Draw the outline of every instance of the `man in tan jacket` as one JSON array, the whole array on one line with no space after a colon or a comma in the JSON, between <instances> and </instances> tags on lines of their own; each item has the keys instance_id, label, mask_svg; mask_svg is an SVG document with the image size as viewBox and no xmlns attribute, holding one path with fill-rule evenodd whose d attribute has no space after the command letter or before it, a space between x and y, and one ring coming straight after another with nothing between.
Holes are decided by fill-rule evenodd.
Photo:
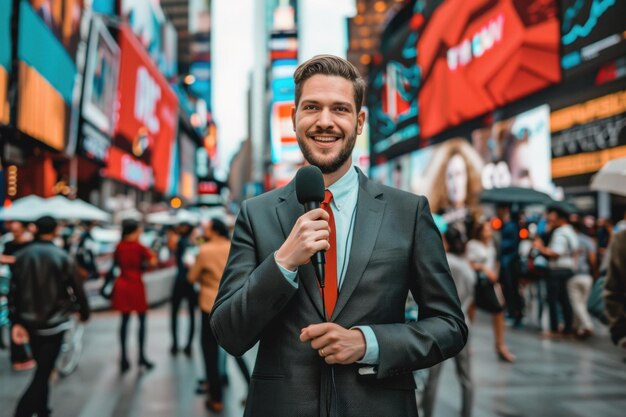
<instances>
[{"instance_id":1,"label":"man in tan jacket","mask_svg":"<svg viewBox=\"0 0 626 417\"><path fill-rule=\"evenodd\" d=\"M188 275L189 282L200 284L199 301L202 316L201 323L201 343L205 364L206 375L209 386L209 397L206 403L207 408L217 413L223 409L221 380L218 369L218 344L210 328L210 313L216 297L219 285L227 260L230 248L229 232L227 226L218 219L213 219L204 226L204 236L207 241L200 248L195 262Z\"/></svg>"}]
</instances>

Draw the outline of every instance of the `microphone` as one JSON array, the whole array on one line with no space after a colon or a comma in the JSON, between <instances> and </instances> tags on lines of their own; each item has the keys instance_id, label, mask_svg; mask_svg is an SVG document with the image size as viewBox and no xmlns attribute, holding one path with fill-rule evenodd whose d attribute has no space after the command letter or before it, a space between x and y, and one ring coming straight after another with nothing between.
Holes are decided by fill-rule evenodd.
<instances>
[{"instance_id":1,"label":"microphone","mask_svg":"<svg viewBox=\"0 0 626 417\"><path fill-rule=\"evenodd\" d=\"M325 187L322 172L317 166L309 165L299 169L295 177L295 184L297 199L304 207L305 213L320 207L320 203L324 200ZM311 258L312 263L321 289L325 287L325 276L324 271L325 259L325 255L323 251L317 251Z\"/></svg>"}]
</instances>

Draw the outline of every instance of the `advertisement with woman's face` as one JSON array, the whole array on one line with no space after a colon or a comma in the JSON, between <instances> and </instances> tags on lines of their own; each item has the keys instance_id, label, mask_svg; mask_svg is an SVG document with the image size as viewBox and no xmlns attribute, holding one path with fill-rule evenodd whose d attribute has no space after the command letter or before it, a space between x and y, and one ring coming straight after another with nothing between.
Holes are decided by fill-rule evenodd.
<instances>
[{"instance_id":1,"label":"advertisement with woman's face","mask_svg":"<svg viewBox=\"0 0 626 417\"><path fill-rule=\"evenodd\" d=\"M536 189L547 192L552 189L550 167L550 137L549 120L550 114L548 105L543 105L488 127L475 130L472 134L472 144L478 150L484 163L484 167L481 176L481 184L484 189L497 188L509 186L516 186Z\"/></svg>"}]
</instances>

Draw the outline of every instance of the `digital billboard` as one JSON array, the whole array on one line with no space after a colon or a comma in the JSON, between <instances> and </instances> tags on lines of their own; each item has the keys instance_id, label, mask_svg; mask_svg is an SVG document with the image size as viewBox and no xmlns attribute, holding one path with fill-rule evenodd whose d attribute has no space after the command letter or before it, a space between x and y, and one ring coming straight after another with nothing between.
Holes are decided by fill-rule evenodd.
<instances>
[{"instance_id":1,"label":"digital billboard","mask_svg":"<svg viewBox=\"0 0 626 417\"><path fill-rule=\"evenodd\" d=\"M122 148L145 161L154 169L154 189L164 194L168 189L170 159L175 143L178 115L178 98L131 30L122 24L119 34L119 43L121 52L120 73L125 75L119 81L117 125L115 129L116 143Z\"/></svg>"},{"instance_id":2,"label":"digital billboard","mask_svg":"<svg viewBox=\"0 0 626 417\"><path fill-rule=\"evenodd\" d=\"M37 9L33 9L28 1L22 0L20 4L18 38L18 60L17 129L59 151L64 150L72 132L71 125L77 69L73 58L76 50L80 12L79 2L64 2L68 7L65 11L75 11L79 13L60 13L57 6L52 8L50 2L37 2Z\"/></svg>"},{"instance_id":3,"label":"digital billboard","mask_svg":"<svg viewBox=\"0 0 626 417\"><path fill-rule=\"evenodd\" d=\"M559 21L555 1L543 0L447 0L436 9L428 21L418 41L417 61L421 71L422 80L419 96L419 121L422 137L428 138L452 127L560 81L561 73L559 58Z\"/></svg>"},{"instance_id":4,"label":"digital billboard","mask_svg":"<svg viewBox=\"0 0 626 417\"><path fill-rule=\"evenodd\" d=\"M559 50L560 44L558 12L555 0L461 0L431 1L409 1L389 23L381 39L380 54L375 56L369 82L368 104L372 131L372 149L375 155L384 153L398 143L413 141L416 148L427 146L432 138L451 128L473 119L560 81L561 75Z\"/></svg>"},{"instance_id":5,"label":"digital billboard","mask_svg":"<svg viewBox=\"0 0 626 417\"><path fill-rule=\"evenodd\" d=\"M371 144L374 154L381 154L395 144L408 140L415 140L419 137L418 112L418 94L420 82L420 74L416 59L416 44L419 34L418 30L424 22L424 16L418 3L414 6L407 4L389 24L382 36L381 43L381 54L374 57L374 65L370 68L367 94L368 118L371 130Z\"/></svg>"},{"instance_id":6,"label":"digital billboard","mask_svg":"<svg viewBox=\"0 0 626 417\"><path fill-rule=\"evenodd\" d=\"M106 160L115 126L115 111L119 70L120 51L118 46L100 17L93 16L85 69L82 111L84 122L82 126L82 139L79 147L84 156L103 162Z\"/></svg>"},{"instance_id":7,"label":"digital billboard","mask_svg":"<svg viewBox=\"0 0 626 417\"><path fill-rule=\"evenodd\" d=\"M0 124L8 124L10 120L10 107L7 94L8 90L9 75L11 67L11 53L12 49L11 36L11 29L12 1L0 2Z\"/></svg>"},{"instance_id":8,"label":"digital billboard","mask_svg":"<svg viewBox=\"0 0 626 417\"><path fill-rule=\"evenodd\" d=\"M588 69L592 69L609 60L626 55L626 2L622 0L561 0L561 32L562 54L561 64L566 76L578 74Z\"/></svg>"},{"instance_id":9,"label":"digital billboard","mask_svg":"<svg viewBox=\"0 0 626 417\"><path fill-rule=\"evenodd\" d=\"M551 129L552 133L551 150L552 157L551 168L553 177L558 178L591 173L598 171L608 160L626 157L626 89L618 92L604 96L555 111L551 115Z\"/></svg>"}]
</instances>

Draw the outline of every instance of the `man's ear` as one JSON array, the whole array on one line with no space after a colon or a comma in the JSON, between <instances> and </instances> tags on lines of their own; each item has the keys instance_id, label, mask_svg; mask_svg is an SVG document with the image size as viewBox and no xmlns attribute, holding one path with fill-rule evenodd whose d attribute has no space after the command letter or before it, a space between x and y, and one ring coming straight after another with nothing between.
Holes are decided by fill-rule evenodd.
<instances>
[{"instance_id":1,"label":"man's ear","mask_svg":"<svg viewBox=\"0 0 626 417\"><path fill-rule=\"evenodd\" d=\"M292 124L294 132L296 131L296 118L295 120L296 114L296 108L295 106L291 108L291 114Z\"/></svg>"},{"instance_id":2,"label":"man's ear","mask_svg":"<svg viewBox=\"0 0 626 417\"><path fill-rule=\"evenodd\" d=\"M361 135L365 122L365 120L366 114L364 110L361 110L358 115L357 118L357 134Z\"/></svg>"}]
</instances>

